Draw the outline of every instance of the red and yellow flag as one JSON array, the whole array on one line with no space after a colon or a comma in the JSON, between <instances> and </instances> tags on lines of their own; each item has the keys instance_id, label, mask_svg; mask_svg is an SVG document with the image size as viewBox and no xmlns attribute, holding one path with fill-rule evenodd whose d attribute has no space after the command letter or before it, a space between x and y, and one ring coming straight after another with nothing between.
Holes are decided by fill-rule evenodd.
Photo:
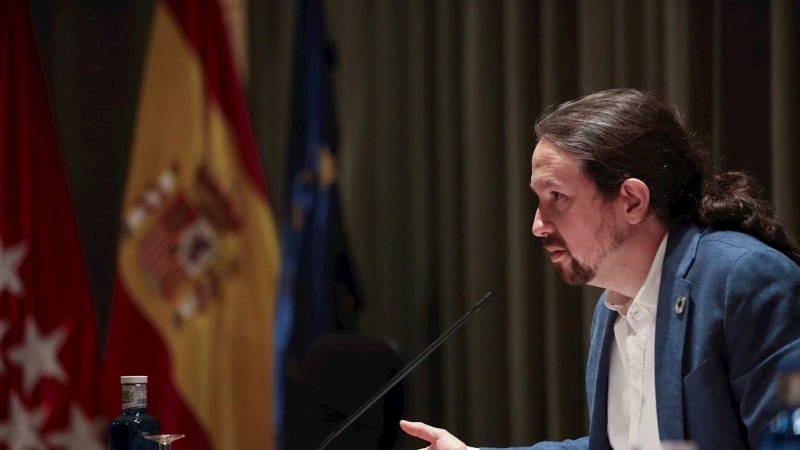
<instances>
[{"instance_id":1,"label":"red and yellow flag","mask_svg":"<svg viewBox=\"0 0 800 450\"><path fill-rule=\"evenodd\" d=\"M272 417L273 321L276 285L279 268L279 248L274 217L269 206L243 96L235 76L217 1L170 0L156 2L140 97L122 216L123 223L118 254L118 274L104 377L103 406L107 415L120 414L119 375L149 375L148 411L162 422L162 432L187 434L183 448L232 450L269 449L275 447Z\"/></svg>"}]
</instances>

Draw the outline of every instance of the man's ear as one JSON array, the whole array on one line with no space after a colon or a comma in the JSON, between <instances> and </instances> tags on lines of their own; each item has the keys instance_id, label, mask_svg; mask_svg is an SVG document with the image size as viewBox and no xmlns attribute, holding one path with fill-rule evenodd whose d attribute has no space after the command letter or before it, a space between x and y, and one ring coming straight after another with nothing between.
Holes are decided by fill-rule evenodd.
<instances>
[{"instance_id":1,"label":"man's ear","mask_svg":"<svg viewBox=\"0 0 800 450\"><path fill-rule=\"evenodd\" d=\"M625 209L624 212L627 222L633 225L637 225L646 219L649 213L650 199L650 188L642 181L635 178L627 178L620 186L620 198Z\"/></svg>"}]
</instances>

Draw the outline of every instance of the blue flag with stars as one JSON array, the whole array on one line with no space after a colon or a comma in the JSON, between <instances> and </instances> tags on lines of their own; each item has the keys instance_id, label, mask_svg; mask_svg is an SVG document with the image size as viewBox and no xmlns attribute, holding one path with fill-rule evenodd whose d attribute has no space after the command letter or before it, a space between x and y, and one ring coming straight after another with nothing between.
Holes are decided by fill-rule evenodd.
<instances>
[{"instance_id":1,"label":"blue flag with stars","mask_svg":"<svg viewBox=\"0 0 800 450\"><path fill-rule=\"evenodd\" d=\"M330 74L334 64L334 51L325 36L322 0L302 0L298 4L289 147L287 184L281 240L282 250L282 269L276 325L275 413L277 430L283 429L286 415L286 375L293 372L308 346L315 338L331 331L342 330L355 331L355 311L360 309L361 301L347 251L347 243L342 229L337 182L338 136Z\"/></svg>"}]
</instances>

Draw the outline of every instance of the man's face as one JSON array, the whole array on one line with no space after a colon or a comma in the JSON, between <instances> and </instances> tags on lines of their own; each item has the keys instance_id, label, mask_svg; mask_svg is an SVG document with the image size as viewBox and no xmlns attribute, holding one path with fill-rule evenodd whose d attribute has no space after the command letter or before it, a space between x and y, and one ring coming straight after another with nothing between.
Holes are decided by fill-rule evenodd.
<instances>
[{"instance_id":1,"label":"man's face","mask_svg":"<svg viewBox=\"0 0 800 450\"><path fill-rule=\"evenodd\" d=\"M625 222L616 218L612 200L607 201L594 183L584 175L580 168L580 162L548 141L540 139L532 158L531 188L539 198L539 204L531 230L535 236L543 239L544 248L550 253L551 260L564 281L572 285L592 284L597 286L602 285L602 279L611 269L605 263L610 255L618 249L627 238Z\"/></svg>"}]
</instances>

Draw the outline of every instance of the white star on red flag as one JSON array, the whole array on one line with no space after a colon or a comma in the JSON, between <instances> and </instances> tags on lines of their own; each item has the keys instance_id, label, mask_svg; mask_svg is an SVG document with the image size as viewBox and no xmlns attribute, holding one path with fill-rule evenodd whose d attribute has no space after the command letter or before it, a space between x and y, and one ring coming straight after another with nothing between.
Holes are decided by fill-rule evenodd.
<instances>
[{"instance_id":1,"label":"white star on red flag","mask_svg":"<svg viewBox=\"0 0 800 450\"><path fill-rule=\"evenodd\" d=\"M59 362L58 354L67 336L66 331L62 328L54 330L48 335L43 336L33 318L29 316L26 321L25 342L8 350L8 360L23 371L23 392L28 396L37 384L42 376L48 376L66 385L69 379Z\"/></svg>"},{"instance_id":2,"label":"white star on red flag","mask_svg":"<svg viewBox=\"0 0 800 450\"><path fill-rule=\"evenodd\" d=\"M7 320L0 320L0 344L2 344L3 339L7 331L9 330L10 326ZM5 372L5 367L3 362L2 355L0 355L0 375L3 375Z\"/></svg>"},{"instance_id":3,"label":"white star on red flag","mask_svg":"<svg viewBox=\"0 0 800 450\"><path fill-rule=\"evenodd\" d=\"M24 242L20 242L13 246L4 249L2 245L2 239L0 239L0 294L6 290L18 297L22 297L26 291L19 277L18 272L19 267L23 260L27 252L27 246Z\"/></svg>"},{"instance_id":4,"label":"white star on red flag","mask_svg":"<svg viewBox=\"0 0 800 450\"><path fill-rule=\"evenodd\" d=\"M66 178L57 130L54 122L40 60L28 2L0 0L0 98L0 241L0 450L52 450L58 448L98 450L97 439L89 439L97 426L94 419L100 410L100 367L97 352L96 317Z\"/></svg>"},{"instance_id":5,"label":"white star on red flag","mask_svg":"<svg viewBox=\"0 0 800 450\"><path fill-rule=\"evenodd\" d=\"M51 433L47 436L47 440L52 446L69 450L104 450L103 439L106 426L105 421L101 416L91 420L84 415L83 410L77 403L73 402L70 407L70 422L68 427L62 431Z\"/></svg>"},{"instance_id":6,"label":"white star on red flag","mask_svg":"<svg viewBox=\"0 0 800 450\"><path fill-rule=\"evenodd\" d=\"M9 409L9 413L7 421L0 424L0 443L4 443L9 450L24 450L37 449L46 450L46 446L42 441L39 436L46 417L45 407L41 406L34 411L29 412L15 393L10 394Z\"/></svg>"}]
</instances>

